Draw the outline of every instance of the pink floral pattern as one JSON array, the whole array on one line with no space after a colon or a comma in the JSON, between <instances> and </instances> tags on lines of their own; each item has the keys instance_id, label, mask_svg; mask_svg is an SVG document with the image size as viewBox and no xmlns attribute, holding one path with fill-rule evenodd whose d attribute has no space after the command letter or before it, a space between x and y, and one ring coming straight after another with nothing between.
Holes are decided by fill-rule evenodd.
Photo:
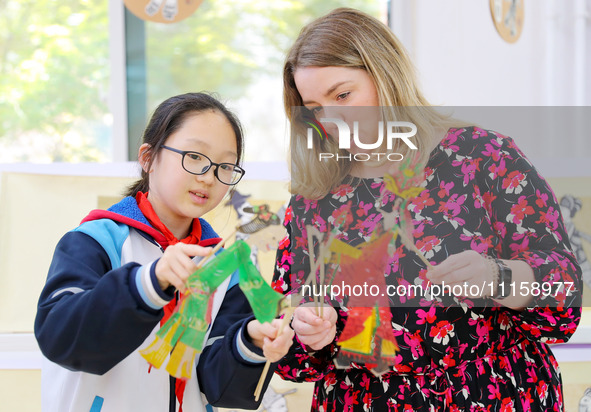
<instances>
[{"instance_id":1,"label":"pink floral pattern","mask_svg":"<svg viewBox=\"0 0 591 412\"><path fill-rule=\"evenodd\" d=\"M396 364L378 379L360 363L351 363L347 369L337 369L334 362L339 347L335 343L310 354L295 340L290 352L280 363L277 373L287 380L316 382L311 410L319 411L559 411L564 409L561 382L557 363L548 344L567 341L575 330L580 318L581 295L577 292L568 296L563 293L536 296L529 307L519 313L486 299L474 305L450 305L413 295L391 300L392 326L400 347ZM503 258L523 260L532 266L537 282L572 282L580 290L580 269L571 251L555 196L545 181L510 139L495 132L476 128L452 129L433 152L425 171L425 190L407 206L416 226L413 234L416 246L435 264L454 254L468 249ZM307 247L305 226L312 224L324 232L331 230L330 219L334 211L351 201L352 223L339 229L338 238L354 246L367 241L383 217L375 207L385 182L379 179L359 179L344 184L322 199L313 202L294 195L286 221L288 235L279 248L273 287L287 295L300 286L309 270L308 253L296 253ZM392 285L425 285L426 268L413 252L404 248L398 240L385 273L386 283ZM344 303L332 301L339 314L337 338L348 319Z\"/></svg>"}]
</instances>

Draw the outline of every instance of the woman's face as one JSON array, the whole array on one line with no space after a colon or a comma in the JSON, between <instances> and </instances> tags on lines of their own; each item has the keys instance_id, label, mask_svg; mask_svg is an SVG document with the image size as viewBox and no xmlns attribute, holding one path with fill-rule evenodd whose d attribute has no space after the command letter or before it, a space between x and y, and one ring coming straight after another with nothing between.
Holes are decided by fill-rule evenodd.
<instances>
[{"instance_id":1,"label":"woman's face","mask_svg":"<svg viewBox=\"0 0 591 412\"><path fill-rule=\"evenodd\" d=\"M370 152L356 146L353 140L354 134L354 122L358 122L358 138L361 143L370 144L376 142L378 138L378 128L381 117L380 110L376 109L379 105L379 99L376 87L372 78L366 70L361 69L331 66L327 67L319 67L311 66L298 68L294 73L294 80L305 107L314 113L317 120L325 118L336 118L345 121L349 127L351 147L349 152L353 153ZM338 139L339 134L336 124L332 122L323 122L322 124L326 130L334 139Z\"/></svg>"}]
</instances>

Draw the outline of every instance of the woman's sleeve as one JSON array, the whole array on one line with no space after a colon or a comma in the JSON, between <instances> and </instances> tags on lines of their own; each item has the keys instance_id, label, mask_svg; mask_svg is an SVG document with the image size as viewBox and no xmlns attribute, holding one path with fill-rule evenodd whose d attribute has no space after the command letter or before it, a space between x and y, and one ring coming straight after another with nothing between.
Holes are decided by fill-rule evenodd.
<instances>
[{"instance_id":1,"label":"woman's sleeve","mask_svg":"<svg viewBox=\"0 0 591 412\"><path fill-rule=\"evenodd\" d=\"M284 224L287 230L287 234L280 244L277 253L274 275L272 285L275 290L286 295L292 296L291 305L297 305L301 302L296 297L300 292L299 288L308 272L303 269L306 265L307 259L301 260L304 253L296 253L296 249L302 241L297 239L299 231L295 226L297 218L293 215L292 204L287 209ZM333 361L338 351L338 347L335 342L316 352L308 351L299 341L295 334L294 341L287 355L280 361L276 372L285 380L299 382L320 380L335 367ZM343 329L343 321L340 313L338 310L339 316L337 323L337 333ZM298 260L294 265L294 259ZM291 272L293 268L296 273Z\"/></svg>"},{"instance_id":2,"label":"woman's sleeve","mask_svg":"<svg viewBox=\"0 0 591 412\"><path fill-rule=\"evenodd\" d=\"M533 300L525 310L511 314L514 325L529 339L555 343L567 341L574 332L580 319L582 296L581 270L571 248L558 203L550 186L518 148L510 137L499 136L493 138L483 153L485 157L480 169L485 175L485 203L489 209L493 227L502 241L497 251L500 258L525 261L534 270L535 284L516 284L511 293L533 295Z\"/></svg>"},{"instance_id":3,"label":"woman's sleeve","mask_svg":"<svg viewBox=\"0 0 591 412\"><path fill-rule=\"evenodd\" d=\"M136 274L142 267L135 262L114 268L105 247L87 234L80 231L72 231L63 236L56 247L45 287L40 295L34 328L36 337L42 353L50 360L68 369L97 374L104 374L140 346L161 319L163 311L151 308L143 302L137 291L135 283Z\"/></svg>"}]
</instances>

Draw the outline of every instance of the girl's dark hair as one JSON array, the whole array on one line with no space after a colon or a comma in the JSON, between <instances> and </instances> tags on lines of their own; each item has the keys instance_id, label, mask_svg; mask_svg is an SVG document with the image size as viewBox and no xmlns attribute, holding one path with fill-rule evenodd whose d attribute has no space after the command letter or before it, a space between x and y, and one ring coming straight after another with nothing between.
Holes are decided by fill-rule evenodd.
<instances>
[{"instance_id":1,"label":"girl's dark hair","mask_svg":"<svg viewBox=\"0 0 591 412\"><path fill-rule=\"evenodd\" d=\"M241 124L237 117L216 98L206 93L188 93L174 96L162 102L155 110L144 132L143 143L150 144L149 155L149 165L147 169L150 170L152 164L168 137L180 128L187 117L194 114L210 110L218 112L224 115L233 129L236 139L238 157L236 164L241 165L244 147L244 138ZM142 169L140 179L127 188L125 195L135 197L138 192L147 192L149 188L149 173Z\"/></svg>"}]
</instances>

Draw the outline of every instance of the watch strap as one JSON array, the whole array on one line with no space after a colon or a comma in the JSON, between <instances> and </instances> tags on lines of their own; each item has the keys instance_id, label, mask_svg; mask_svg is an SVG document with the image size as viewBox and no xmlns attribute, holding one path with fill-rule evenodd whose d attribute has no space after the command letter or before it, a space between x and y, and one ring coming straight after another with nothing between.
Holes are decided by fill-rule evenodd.
<instances>
[{"instance_id":1,"label":"watch strap","mask_svg":"<svg viewBox=\"0 0 591 412\"><path fill-rule=\"evenodd\" d=\"M510 267L506 265L503 261L499 259L495 259L495 262L498 268L498 281L495 296L494 294L493 299L503 299L509 296L511 289L512 275L512 271Z\"/></svg>"}]
</instances>

